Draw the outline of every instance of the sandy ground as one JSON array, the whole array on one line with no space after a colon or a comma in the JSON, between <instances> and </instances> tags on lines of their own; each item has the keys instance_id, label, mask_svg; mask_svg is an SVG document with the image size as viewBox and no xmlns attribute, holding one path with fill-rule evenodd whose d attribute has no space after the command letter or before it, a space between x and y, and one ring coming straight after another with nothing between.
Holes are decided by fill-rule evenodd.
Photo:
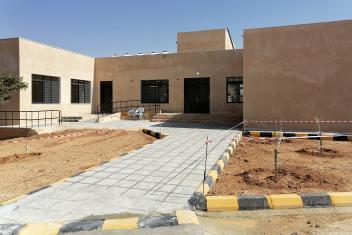
<instances>
[{"instance_id":1,"label":"sandy ground","mask_svg":"<svg viewBox=\"0 0 352 235\"><path fill-rule=\"evenodd\" d=\"M307 209L271 210L250 211L232 212L202 212L198 218L206 235L221 235L234 234L239 235L246 234L267 235L276 234L299 235L322 234L327 235L336 234L352 234L352 208L317 208L313 209Z\"/></svg>"},{"instance_id":2,"label":"sandy ground","mask_svg":"<svg viewBox=\"0 0 352 235\"><path fill-rule=\"evenodd\" d=\"M249 142L241 142L230 159L229 163L225 168L224 173L220 176L215 185L211 190L209 195L226 195L249 194L285 193L302 192L341 191L352 191L352 157L352 142L323 141L324 153L320 156L318 151L319 141L311 140L296 140L287 142L281 144L279 150L279 162L278 179L275 183L274 176L274 150L277 144L268 142L257 143Z\"/></svg>"},{"instance_id":3,"label":"sandy ground","mask_svg":"<svg viewBox=\"0 0 352 235\"><path fill-rule=\"evenodd\" d=\"M149 143L153 142L154 138L144 134L140 131L108 130L102 132L98 132L89 133L90 130L65 130L65 131L39 135L34 137L24 138L18 138L18 143L9 143L4 141L0 141L0 202L34 190L73 175L83 170ZM63 136L55 138L45 138L48 137L62 135L71 133L82 134L79 136ZM28 142L29 154L26 154L26 145ZM38 139L43 137L46 139Z\"/></svg>"}]
</instances>

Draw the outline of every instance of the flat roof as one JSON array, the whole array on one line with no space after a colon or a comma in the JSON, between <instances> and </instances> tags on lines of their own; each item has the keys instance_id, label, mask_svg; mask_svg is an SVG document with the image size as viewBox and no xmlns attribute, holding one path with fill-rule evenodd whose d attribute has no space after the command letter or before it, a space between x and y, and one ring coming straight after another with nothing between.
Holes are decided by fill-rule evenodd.
<instances>
[{"instance_id":1,"label":"flat roof","mask_svg":"<svg viewBox=\"0 0 352 235\"><path fill-rule=\"evenodd\" d=\"M95 58L81 53L66 49L49 44L48 44L33 40L21 37L13 37L11 38L1 38L0 40L24 40L29 42L38 44L49 47L60 50L75 54L94 59Z\"/></svg>"},{"instance_id":2,"label":"flat roof","mask_svg":"<svg viewBox=\"0 0 352 235\"><path fill-rule=\"evenodd\" d=\"M301 27L313 25L330 24L341 23L345 23L349 22L352 23L352 20L350 19L346 19L348 20L341 20L329 21L323 22L305 23L300 24L284 25L280 26L262 27L254 28L244 29L244 31L258 30L275 29L285 28L296 27Z\"/></svg>"}]
</instances>

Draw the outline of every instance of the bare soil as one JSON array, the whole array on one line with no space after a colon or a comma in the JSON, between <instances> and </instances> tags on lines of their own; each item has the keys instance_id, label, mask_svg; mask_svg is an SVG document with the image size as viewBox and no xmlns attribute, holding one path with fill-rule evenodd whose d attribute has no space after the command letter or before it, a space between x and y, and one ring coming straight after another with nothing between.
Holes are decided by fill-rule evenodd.
<instances>
[{"instance_id":1,"label":"bare soil","mask_svg":"<svg viewBox=\"0 0 352 235\"><path fill-rule=\"evenodd\" d=\"M214 186L209 193L209 195L223 195L256 194L291 193L308 192L337 191L348 191L352 190L352 142L323 141L323 146L324 150L321 156L319 150L319 141L313 140L290 140L281 144L279 150L278 170L277 181L275 181L274 174L274 151L276 144L272 142L241 142L237 147L227 166L225 167L224 172L219 178Z\"/></svg>"},{"instance_id":2,"label":"bare soil","mask_svg":"<svg viewBox=\"0 0 352 235\"><path fill-rule=\"evenodd\" d=\"M0 201L4 201L50 184L73 175L86 169L105 161L154 141L154 138L145 134L141 131L109 130L100 130L100 132L90 132L93 130L66 130L64 131L39 135L33 137L13 139L19 141L16 143L10 143L6 141L0 141ZM80 136L61 136L74 133ZM29 154L26 154L26 145L28 145Z\"/></svg>"}]
</instances>

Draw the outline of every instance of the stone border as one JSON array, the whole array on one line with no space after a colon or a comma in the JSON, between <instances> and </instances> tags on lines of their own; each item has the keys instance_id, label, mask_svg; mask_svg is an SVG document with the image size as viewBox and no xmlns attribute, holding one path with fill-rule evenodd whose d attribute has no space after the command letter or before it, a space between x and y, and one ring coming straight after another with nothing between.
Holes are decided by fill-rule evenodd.
<instances>
[{"instance_id":1,"label":"stone border","mask_svg":"<svg viewBox=\"0 0 352 235\"><path fill-rule=\"evenodd\" d=\"M35 193L50 187L60 183L68 181L69 179L79 175L83 173L93 169L106 163L112 160L115 160L129 153L125 153L113 158L112 158L108 161L103 161L96 165L79 172L73 175L66 178L60 180L51 184L36 189L27 193L10 199L6 201L0 202L0 207L3 206L13 203L24 197ZM132 151L134 151L133 149Z\"/></svg>"},{"instance_id":2,"label":"stone border","mask_svg":"<svg viewBox=\"0 0 352 235\"><path fill-rule=\"evenodd\" d=\"M21 234L60 234L76 232L81 232L95 230L126 230L146 228L150 228L174 226L186 224L200 224L194 211L186 210L176 210L175 213L154 215L150 216L132 217L126 218L98 219L82 220L66 222L47 222L24 224L0 224L0 234L14 234L12 235Z\"/></svg>"},{"instance_id":3,"label":"stone border","mask_svg":"<svg viewBox=\"0 0 352 235\"><path fill-rule=\"evenodd\" d=\"M189 204L199 210L206 210L207 208L207 201L206 196L207 194L215 183L218 176L222 173L225 166L227 164L237 145L240 141L242 135L238 135L229 145L219 159L214 165L209 172L204 181L193 194L191 198L189 200Z\"/></svg>"},{"instance_id":4,"label":"stone border","mask_svg":"<svg viewBox=\"0 0 352 235\"><path fill-rule=\"evenodd\" d=\"M77 137L88 134L95 133L101 133L114 131L118 131L118 129L96 129L98 130L90 129L83 129L79 132L75 133L55 135L44 137L42 137L36 138L36 135L30 136L28 137L35 137L31 139L28 139L31 141L35 141L47 139L53 139L67 137ZM6 143L14 143L25 142L28 140L20 139L18 138L27 138L25 137L15 137L19 139L15 140L0 140L1 142ZM48 134L50 135L52 133L42 133L44 134ZM78 129L70 129L73 130L80 130ZM59 131L56 132L60 132L60 129ZM64 131L66 130L61 130Z\"/></svg>"},{"instance_id":5,"label":"stone border","mask_svg":"<svg viewBox=\"0 0 352 235\"><path fill-rule=\"evenodd\" d=\"M210 189L215 183L218 176L222 173L225 166L228 162L236 147L239 142L241 137L232 141L226 150L219 159L208 174L204 183L200 185L196 192L194 193L189 201L190 205L194 206L197 210L214 211L227 211L248 210L271 209L311 208L332 207L352 206L352 192L332 192L289 194L254 195L241 195L235 196L231 195L227 196L206 196ZM263 136L262 132L254 132L258 136ZM272 135L275 132L271 132ZM270 137L267 134L266 137Z\"/></svg>"},{"instance_id":6,"label":"stone border","mask_svg":"<svg viewBox=\"0 0 352 235\"><path fill-rule=\"evenodd\" d=\"M352 206L352 192L329 192L327 193L323 192L321 193L313 193L291 194L282 194L260 195L250 195L228 196L206 196L207 211L228 211L247 210L270 209L285 209L308 208L337 207Z\"/></svg>"},{"instance_id":7,"label":"stone border","mask_svg":"<svg viewBox=\"0 0 352 235\"><path fill-rule=\"evenodd\" d=\"M159 132L155 132L151 130L147 129L143 128L145 129L142 129L143 133L147 134L158 139L161 139L165 137L166 135L163 134Z\"/></svg>"},{"instance_id":8,"label":"stone border","mask_svg":"<svg viewBox=\"0 0 352 235\"><path fill-rule=\"evenodd\" d=\"M91 170L106 163L110 161L119 159L125 155L129 153L144 147L146 145L148 145L149 144L145 144L145 145L122 154L112 158L106 161L103 161L94 166L90 167L66 178L62 179L58 181L34 190L25 194L12 198L6 201L0 202L0 207L3 206L13 203L27 196L35 193L55 185L60 183L68 181L69 179L79 175L83 173ZM80 136L78 135L64 135L60 136L56 136L52 138L56 138L64 136ZM98 131L93 131L94 134L94 132L100 132ZM107 130L109 129L105 129L105 131ZM92 133L92 132L88 132L88 133Z\"/></svg>"},{"instance_id":9,"label":"stone border","mask_svg":"<svg viewBox=\"0 0 352 235\"><path fill-rule=\"evenodd\" d=\"M334 134L336 135L329 133L322 133L323 137L318 137L318 133L306 132L283 132L283 137L309 137L306 139L315 140L320 140L343 141L352 141L352 137L351 135L343 134ZM268 138L279 137L280 132L262 131L243 131L242 134L243 136L260 137Z\"/></svg>"}]
</instances>

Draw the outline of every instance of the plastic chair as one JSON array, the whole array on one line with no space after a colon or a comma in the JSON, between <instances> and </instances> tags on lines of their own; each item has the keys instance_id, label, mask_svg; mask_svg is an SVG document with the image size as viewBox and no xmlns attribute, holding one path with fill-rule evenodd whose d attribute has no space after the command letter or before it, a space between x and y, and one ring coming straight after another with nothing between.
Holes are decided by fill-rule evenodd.
<instances>
[{"instance_id":1,"label":"plastic chair","mask_svg":"<svg viewBox=\"0 0 352 235\"><path fill-rule=\"evenodd\" d=\"M144 118L144 107L139 107L137 110L136 114L139 118L139 120L143 120Z\"/></svg>"},{"instance_id":2,"label":"plastic chair","mask_svg":"<svg viewBox=\"0 0 352 235\"><path fill-rule=\"evenodd\" d=\"M128 116L132 117L131 118L131 119L135 119L136 116L138 111L137 109L132 109L128 111Z\"/></svg>"}]
</instances>

